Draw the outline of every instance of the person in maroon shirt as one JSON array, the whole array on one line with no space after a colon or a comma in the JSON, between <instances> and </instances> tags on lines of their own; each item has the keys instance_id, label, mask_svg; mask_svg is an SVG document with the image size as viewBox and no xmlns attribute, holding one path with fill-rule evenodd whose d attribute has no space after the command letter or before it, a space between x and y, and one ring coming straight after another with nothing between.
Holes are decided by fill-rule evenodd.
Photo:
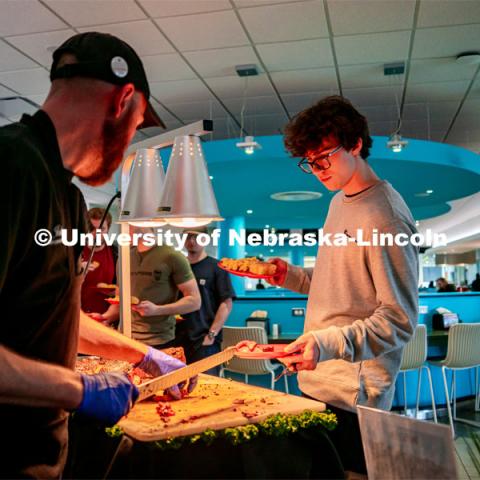
<instances>
[{"instance_id":1,"label":"person in maroon shirt","mask_svg":"<svg viewBox=\"0 0 480 480\"><path fill-rule=\"evenodd\" d=\"M115 268L117 256L116 250L112 247L107 245L102 237L102 242L100 246L94 247L94 253L89 270L82 284L81 297L81 303L82 309L86 314L94 312L102 314L108 309L109 305L105 300L106 296L104 292L96 287L99 283L114 284L116 280L116 275ZM105 210L101 208L93 208L88 211L88 231L94 235L96 234ZM101 231L102 235L108 233L112 220L112 216L108 213ZM91 247L85 246L82 253L83 262L87 262L91 254Z\"/></svg>"}]
</instances>

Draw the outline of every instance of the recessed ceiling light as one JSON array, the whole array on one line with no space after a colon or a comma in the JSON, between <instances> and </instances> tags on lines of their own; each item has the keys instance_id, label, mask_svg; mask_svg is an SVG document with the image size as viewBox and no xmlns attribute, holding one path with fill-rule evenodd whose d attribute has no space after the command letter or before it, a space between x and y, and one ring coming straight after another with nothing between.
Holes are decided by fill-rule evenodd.
<instances>
[{"instance_id":1,"label":"recessed ceiling light","mask_svg":"<svg viewBox=\"0 0 480 480\"><path fill-rule=\"evenodd\" d=\"M433 192L433 190L426 190L427 195L428 194L432 194Z\"/></svg>"},{"instance_id":2,"label":"recessed ceiling light","mask_svg":"<svg viewBox=\"0 0 480 480\"><path fill-rule=\"evenodd\" d=\"M209 176L209 179L212 180L215 178L213 176Z\"/></svg>"},{"instance_id":3,"label":"recessed ceiling light","mask_svg":"<svg viewBox=\"0 0 480 480\"><path fill-rule=\"evenodd\" d=\"M460 64L475 65L480 63L480 52L474 51L470 51L472 52L464 52L459 54L456 58L456 62Z\"/></svg>"},{"instance_id":4,"label":"recessed ceiling light","mask_svg":"<svg viewBox=\"0 0 480 480\"><path fill-rule=\"evenodd\" d=\"M322 193L318 192L310 191L290 191L286 192L279 192L269 195L272 199L280 201L307 201L314 200L318 199L322 197Z\"/></svg>"},{"instance_id":5,"label":"recessed ceiling light","mask_svg":"<svg viewBox=\"0 0 480 480\"><path fill-rule=\"evenodd\" d=\"M270 225L265 225L265 228L269 229L270 227Z\"/></svg>"},{"instance_id":6,"label":"recessed ceiling light","mask_svg":"<svg viewBox=\"0 0 480 480\"><path fill-rule=\"evenodd\" d=\"M245 212L248 214L252 214L253 212L253 210L249 209Z\"/></svg>"},{"instance_id":7,"label":"recessed ceiling light","mask_svg":"<svg viewBox=\"0 0 480 480\"><path fill-rule=\"evenodd\" d=\"M274 251L274 249L270 249L270 253L273 253Z\"/></svg>"}]
</instances>

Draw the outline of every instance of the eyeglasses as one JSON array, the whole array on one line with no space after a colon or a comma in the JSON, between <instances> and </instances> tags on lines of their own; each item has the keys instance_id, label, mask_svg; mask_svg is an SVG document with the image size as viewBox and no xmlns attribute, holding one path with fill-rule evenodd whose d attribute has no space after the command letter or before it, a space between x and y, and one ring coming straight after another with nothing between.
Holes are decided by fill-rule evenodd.
<instances>
[{"instance_id":1,"label":"eyeglasses","mask_svg":"<svg viewBox=\"0 0 480 480\"><path fill-rule=\"evenodd\" d=\"M341 144L333 150L327 154L321 155L311 160L304 158L298 163L298 167L304 172L308 174L313 174L315 170L318 171L322 171L326 170L331 167L330 157L336 153L343 148Z\"/></svg>"}]
</instances>

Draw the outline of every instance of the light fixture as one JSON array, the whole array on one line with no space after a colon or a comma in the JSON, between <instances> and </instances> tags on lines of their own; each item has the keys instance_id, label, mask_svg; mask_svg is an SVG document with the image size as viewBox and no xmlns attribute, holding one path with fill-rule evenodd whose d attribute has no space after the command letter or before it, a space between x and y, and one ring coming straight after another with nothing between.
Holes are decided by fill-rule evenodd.
<instances>
[{"instance_id":1,"label":"light fixture","mask_svg":"<svg viewBox=\"0 0 480 480\"><path fill-rule=\"evenodd\" d=\"M314 200L318 199L322 197L322 193L313 191L288 191L286 192L278 192L270 195L270 199L271 198L278 201L307 201Z\"/></svg>"},{"instance_id":2,"label":"light fixture","mask_svg":"<svg viewBox=\"0 0 480 480\"><path fill-rule=\"evenodd\" d=\"M432 194L433 192L433 190L426 190L427 195L428 194Z\"/></svg>"},{"instance_id":3,"label":"light fixture","mask_svg":"<svg viewBox=\"0 0 480 480\"><path fill-rule=\"evenodd\" d=\"M165 180L165 174L160 156L156 149L151 149L143 148L137 150L130 173L127 190L122 203L122 207L119 219L119 223L128 223L135 226L144 227L157 227L165 225L166 221L157 215L157 207L162 193Z\"/></svg>"},{"instance_id":4,"label":"light fixture","mask_svg":"<svg viewBox=\"0 0 480 480\"><path fill-rule=\"evenodd\" d=\"M249 209L245 212L248 214L253 214L253 210Z\"/></svg>"},{"instance_id":5,"label":"light fixture","mask_svg":"<svg viewBox=\"0 0 480 480\"><path fill-rule=\"evenodd\" d=\"M244 114L246 106L246 99L248 87L248 78L251 76L258 76L258 70L256 65L252 64L246 65L238 65L235 67L238 75L245 78L243 97L242 105L240 115L241 120L239 138L244 137L243 141L236 143L237 148L240 148L244 150L245 154L252 155L256 149L261 149L261 145L257 142L255 140L253 135L243 135L246 134L244 127Z\"/></svg>"},{"instance_id":6,"label":"light fixture","mask_svg":"<svg viewBox=\"0 0 480 480\"><path fill-rule=\"evenodd\" d=\"M393 151L394 153L398 153L402 151L408 144L408 140L404 140L398 131L391 135L389 140L387 143L387 147Z\"/></svg>"},{"instance_id":7,"label":"light fixture","mask_svg":"<svg viewBox=\"0 0 480 480\"><path fill-rule=\"evenodd\" d=\"M196 227L206 225L213 221L223 220L219 213L217 204L205 161L203 151L199 137L191 135L182 135L175 138L165 180L165 186L157 210L157 215L163 217L168 224L178 227Z\"/></svg>"},{"instance_id":8,"label":"light fixture","mask_svg":"<svg viewBox=\"0 0 480 480\"><path fill-rule=\"evenodd\" d=\"M480 63L480 52L476 51L471 51L467 52L464 52L457 55L456 60L457 63L467 65L475 65Z\"/></svg>"},{"instance_id":9,"label":"light fixture","mask_svg":"<svg viewBox=\"0 0 480 480\"><path fill-rule=\"evenodd\" d=\"M245 153L249 155L253 154L256 149L262 149L261 145L257 142L255 140L253 136L245 136L244 140L245 141L236 143L236 147L243 149Z\"/></svg>"}]
</instances>

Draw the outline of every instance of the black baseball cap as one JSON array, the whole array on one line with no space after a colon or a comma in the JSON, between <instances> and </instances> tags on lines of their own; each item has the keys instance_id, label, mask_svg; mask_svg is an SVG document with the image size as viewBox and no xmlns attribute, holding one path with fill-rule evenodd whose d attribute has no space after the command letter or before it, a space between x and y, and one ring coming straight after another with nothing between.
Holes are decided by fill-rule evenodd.
<instances>
[{"instance_id":1,"label":"black baseball cap","mask_svg":"<svg viewBox=\"0 0 480 480\"><path fill-rule=\"evenodd\" d=\"M60 78L85 77L99 79L117 85L133 84L137 90L143 93L148 103L144 116L144 121L137 129L156 126L166 127L150 103L150 91L144 68L141 60L134 50L125 42L110 34L95 32L88 32L74 35L53 52L53 61L50 73L50 81ZM63 65L57 69L58 62L64 53L70 53L76 56L77 63Z\"/></svg>"}]
</instances>

